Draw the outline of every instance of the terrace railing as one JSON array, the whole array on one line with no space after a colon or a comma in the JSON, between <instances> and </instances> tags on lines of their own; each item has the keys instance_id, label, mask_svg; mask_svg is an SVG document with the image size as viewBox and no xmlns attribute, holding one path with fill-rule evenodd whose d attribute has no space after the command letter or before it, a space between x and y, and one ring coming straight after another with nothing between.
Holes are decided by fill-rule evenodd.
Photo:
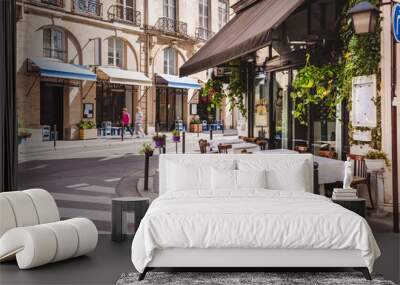
<instances>
[{"instance_id":1,"label":"terrace railing","mask_svg":"<svg viewBox=\"0 0 400 285\"><path fill-rule=\"evenodd\" d=\"M168 34L172 34L186 37L188 36L187 29L187 23L179 21L166 17L162 17L157 20L157 21L154 27L157 30L163 33Z\"/></svg>"},{"instance_id":2,"label":"terrace railing","mask_svg":"<svg viewBox=\"0 0 400 285\"><path fill-rule=\"evenodd\" d=\"M88 16L97 17L102 17L103 13L103 5L101 2L94 0L73 0L72 3L72 10L74 13Z\"/></svg>"},{"instance_id":3,"label":"terrace railing","mask_svg":"<svg viewBox=\"0 0 400 285\"><path fill-rule=\"evenodd\" d=\"M195 33L195 38L198 40L202 41L206 41L210 39L210 38L214 36L214 33L205 28L201 27L197 27Z\"/></svg>"},{"instance_id":4,"label":"terrace railing","mask_svg":"<svg viewBox=\"0 0 400 285\"><path fill-rule=\"evenodd\" d=\"M109 8L108 13L108 19L111 21L121 22L131 24L139 27L141 24L141 15L140 11L138 11L134 10L134 8L121 5L113 5Z\"/></svg>"},{"instance_id":5,"label":"terrace railing","mask_svg":"<svg viewBox=\"0 0 400 285\"><path fill-rule=\"evenodd\" d=\"M35 4L41 6L45 6L51 8L64 8L64 0L29 0L30 3Z\"/></svg>"}]
</instances>

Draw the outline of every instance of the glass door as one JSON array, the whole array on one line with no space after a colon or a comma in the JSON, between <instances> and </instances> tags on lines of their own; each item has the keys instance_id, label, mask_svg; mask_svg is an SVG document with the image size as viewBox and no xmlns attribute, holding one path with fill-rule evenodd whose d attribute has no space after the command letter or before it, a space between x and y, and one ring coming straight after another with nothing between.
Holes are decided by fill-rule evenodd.
<instances>
[{"instance_id":1,"label":"glass door","mask_svg":"<svg viewBox=\"0 0 400 285\"><path fill-rule=\"evenodd\" d=\"M255 80L255 96L254 105L255 103L254 110L254 136L261 138L269 138L269 81L265 74L259 74Z\"/></svg>"},{"instance_id":2,"label":"glass door","mask_svg":"<svg viewBox=\"0 0 400 285\"><path fill-rule=\"evenodd\" d=\"M274 142L275 148L281 148L288 149L288 120L289 96L288 92L289 82L289 70L284 70L272 73L272 100L271 105L272 115L273 123L272 121L274 131L271 138Z\"/></svg>"}]
</instances>

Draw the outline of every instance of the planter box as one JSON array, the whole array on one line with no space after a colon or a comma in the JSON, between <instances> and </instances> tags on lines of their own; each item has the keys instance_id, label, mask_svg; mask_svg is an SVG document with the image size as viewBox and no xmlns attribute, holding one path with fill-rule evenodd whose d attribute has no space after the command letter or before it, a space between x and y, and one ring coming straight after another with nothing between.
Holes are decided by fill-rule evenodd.
<instances>
[{"instance_id":1,"label":"planter box","mask_svg":"<svg viewBox=\"0 0 400 285\"><path fill-rule=\"evenodd\" d=\"M190 132L199 133L197 132L202 132L202 124L190 124Z\"/></svg>"},{"instance_id":2,"label":"planter box","mask_svg":"<svg viewBox=\"0 0 400 285\"><path fill-rule=\"evenodd\" d=\"M366 169L367 167L368 171L381 171L385 166L385 160L383 159L364 159L366 164Z\"/></svg>"},{"instance_id":3,"label":"planter box","mask_svg":"<svg viewBox=\"0 0 400 285\"><path fill-rule=\"evenodd\" d=\"M97 129L80 129L79 133L79 137L81 140L96 139L97 137Z\"/></svg>"}]
</instances>

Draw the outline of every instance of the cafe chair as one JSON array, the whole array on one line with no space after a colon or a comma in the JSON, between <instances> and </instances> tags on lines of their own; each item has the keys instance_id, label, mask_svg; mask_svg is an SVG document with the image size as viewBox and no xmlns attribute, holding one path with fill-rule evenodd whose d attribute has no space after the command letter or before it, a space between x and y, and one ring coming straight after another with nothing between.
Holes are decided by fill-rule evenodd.
<instances>
[{"instance_id":1,"label":"cafe chair","mask_svg":"<svg viewBox=\"0 0 400 285\"><path fill-rule=\"evenodd\" d=\"M360 155L356 155L350 154L348 156L353 163L353 178L351 184L352 187L356 187L359 185L366 185L368 190L369 200L370 198L371 208L373 209L375 208L372 196L371 190L370 173L367 172L366 164L365 163L364 156Z\"/></svg>"},{"instance_id":2,"label":"cafe chair","mask_svg":"<svg viewBox=\"0 0 400 285\"><path fill-rule=\"evenodd\" d=\"M330 150L321 150L318 152L318 156L334 159L336 158L336 153L334 151Z\"/></svg>"},{"instance_id":3,"label":"cafe chair","mask_svg":"<svg viewBox=\"0 0 400 285\"><path fill-rule=\"evenodd\" d=\"M208 144L207 140L203 139L200 139L199 142L200 153L205 154L203 153L207 153L207 147L209 146L209 142Z\"/></svg>"},{"instance_id":4,"label":"cafe chair","mask_svg":"<svg viewBox=\"0 0 400 285\"><path fill-rule=\"evenodd\" d=\"M221 153L228 154L228 150L231 149L232 149L232 145L230 144L222 144L218 145L218 152Z\"/></svg>"}]
</instances>

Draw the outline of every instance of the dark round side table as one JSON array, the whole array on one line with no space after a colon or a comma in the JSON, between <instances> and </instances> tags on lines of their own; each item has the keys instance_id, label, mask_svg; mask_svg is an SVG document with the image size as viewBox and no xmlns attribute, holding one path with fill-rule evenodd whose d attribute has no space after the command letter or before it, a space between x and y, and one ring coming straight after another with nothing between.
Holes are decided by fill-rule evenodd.
<instances>
[{"instance_id":1,"label":"dark round side table","mask_svg":"<svg viewBox=\"0 0 400 285\"><path fill-rule=\"evenodd\" d=\"M112 232L111 237L113 241L121 241L126 239L127 225L126 216L126 212L134 212L135 233L149 206L150 202L150 198L140 197L120 197L112 199Z\"/></svg>"}]
</instances>

